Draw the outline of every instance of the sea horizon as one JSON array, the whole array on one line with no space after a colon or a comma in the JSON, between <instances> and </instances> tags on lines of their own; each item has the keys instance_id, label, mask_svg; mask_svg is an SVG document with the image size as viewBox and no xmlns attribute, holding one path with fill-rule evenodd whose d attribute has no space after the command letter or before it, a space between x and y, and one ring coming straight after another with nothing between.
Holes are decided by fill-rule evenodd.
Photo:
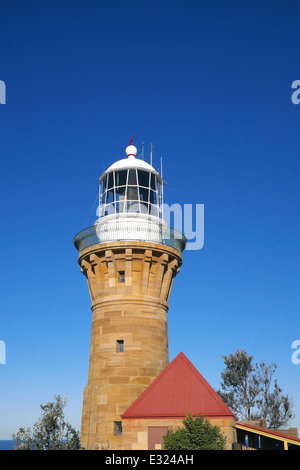
<instances>
[{"instance_id":1,"label":"sea horizon","mask_svg":"<svg viewBox=\"0 0 300 470\"><path fill-rule=\"evenodd\" d=\"M5 439L0 440L0 450L13 450L14 448L14 440L10 439L5 440Z\"/></svg>"}]
</instances>

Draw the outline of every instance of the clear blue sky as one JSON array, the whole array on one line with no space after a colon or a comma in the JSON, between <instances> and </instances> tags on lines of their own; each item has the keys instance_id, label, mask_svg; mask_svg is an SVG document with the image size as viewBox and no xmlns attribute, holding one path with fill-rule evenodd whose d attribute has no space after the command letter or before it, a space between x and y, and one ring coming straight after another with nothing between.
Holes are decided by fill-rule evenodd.
<instances>
[{"instance_id":1,"label":"clear blue sky","mask_svg":"<svg viewBox=\"0 0 300 470\"><path fill-rule=\"evenodd\" d=\"M175 281L170 301L169 320L170 361L182 350L213 387L218 388L224 364L221 356L243 348L257 361L276 362L278 383L294 399L296 416L293 425L300 427L300 365L291 364L292 342L300 338L299 297L300 107L291 102L291 83L300 78L300 57L299 4L293 1L147 1L15 1L3 0L1 4L0 55L0 79L6 82L8 104L0 106L1 204L1 320L0 339L6 343L6 365L0 365L0 439L8 438L21 426L31 426L40 417L40 404L52 400L54 394L68 395L67 419L80 430L83 389L87 381L91 323L90 299L85 279L79 269L72 237L95 220L94 204L98 191L98 177L106 167L122 157L132 134L139 151L144 140L147 160L151 141L155 146L154 167L163 156L165 180L171 185L165 191L165 201L205 205L205 243L202 251L185 251L182 269Z\"/></svg>"}]
</instances>

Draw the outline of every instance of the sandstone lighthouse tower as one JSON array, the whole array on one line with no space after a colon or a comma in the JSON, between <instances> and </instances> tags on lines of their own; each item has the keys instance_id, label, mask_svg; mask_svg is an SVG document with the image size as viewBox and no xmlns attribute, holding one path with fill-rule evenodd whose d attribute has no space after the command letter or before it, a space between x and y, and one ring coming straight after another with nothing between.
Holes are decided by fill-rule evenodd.
<instances>
[{"instance_id":1,"label":"sandstone lighthouse tower","mask_svg":"<svg viewBox=\"0 0 300 470\"><path fill-rule=\"evenodd\" d=\"M163 219L163 181L161 176L150 164L137 157L137 150L131 141L126 150L126 157L116 162L106 170L100 178L99 205L99 217L93 225L77 234L74 243L79 253L78 261L82 271L86 277L91 298L92 325L88 381L84 391L81 434L81 444L87 450L109 446L110 450L122 449L122 415L128 408L169 363L167 317L168 303L173 281L182 263L181 253L185 246L185 237L167 226Z\"/></svg>"}]
</instances>

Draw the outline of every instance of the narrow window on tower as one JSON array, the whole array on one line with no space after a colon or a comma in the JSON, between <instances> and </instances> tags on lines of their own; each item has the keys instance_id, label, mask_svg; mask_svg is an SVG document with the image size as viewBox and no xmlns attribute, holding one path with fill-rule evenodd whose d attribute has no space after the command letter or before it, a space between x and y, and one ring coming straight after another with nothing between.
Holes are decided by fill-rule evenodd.
<instances>
[{"instance_id":1,"label":"narrow window on tower","mask_svg":"<svg viewBox=\"0 0 300 470\"><path fill-rule=\"evenodd\" d=\"M125 283L125 271L119 271L118 274L118 279L119 283Z\"/></svg>"},{"instance_id":2,"label":"narrow window on tower","mask_svg":"<svg viewBox=\"0 0 300 470\"><path fill-rule=\"evenodd\" d=\"M115 436L119 436L122 435L122 422L120 421L114 421L114 434Z\"/></svg>"},{"instance_id":3,"label":"narrow window on tower","mask_svg":"<svg viewBox=\"0 0 300 470\"><path fill-rule=\"evenodd\" d=\"M116 343L116 352L120 353L124 352L124 340L117 340Z\"/></svg>"}]
</instances>

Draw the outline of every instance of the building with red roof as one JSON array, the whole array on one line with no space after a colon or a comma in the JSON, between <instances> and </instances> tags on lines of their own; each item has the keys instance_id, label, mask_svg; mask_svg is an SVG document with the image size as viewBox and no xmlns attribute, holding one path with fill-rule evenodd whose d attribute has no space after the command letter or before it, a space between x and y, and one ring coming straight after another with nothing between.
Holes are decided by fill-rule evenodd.
<instances>
[{"instance_id":1,"label":"building with red roof","mask_svg":"<svg viewBox=\"0 0 300 470\"><path fill-rule=\"evenodd\" d=\"M211 421L213 425L218 425L227 438L228 448L232 448L232 444L236 439L234 423L236 419L233 413L183 353L181 352L159 375L122 415L123 431L123 449L158 449L163 447L162 437L167 431L169 427L178 427L189 413L195 416L200 415Z\"/></svg>"},{"instance_id":2,"label":"building with red roof","mask_svg":"<svg viewBox=\"0 0 300 470\"><path fill-rule=\"evenodd\" d=\"M217 425L227 438L227 449L248 450L264 449L275 450L300 450L300 441L296 430L284 431L273 431L262 427L254 426L248 423L239 422L234 414L210 385L182 352L175 358L131 405L121 416L122 420L122 441L124 450L148 450L163 449L163 437L171 427L176 428L183 425L182 424L188 413L195 417L200 415L209 420L213 425Z\"/></svg>"}]
</instances>

